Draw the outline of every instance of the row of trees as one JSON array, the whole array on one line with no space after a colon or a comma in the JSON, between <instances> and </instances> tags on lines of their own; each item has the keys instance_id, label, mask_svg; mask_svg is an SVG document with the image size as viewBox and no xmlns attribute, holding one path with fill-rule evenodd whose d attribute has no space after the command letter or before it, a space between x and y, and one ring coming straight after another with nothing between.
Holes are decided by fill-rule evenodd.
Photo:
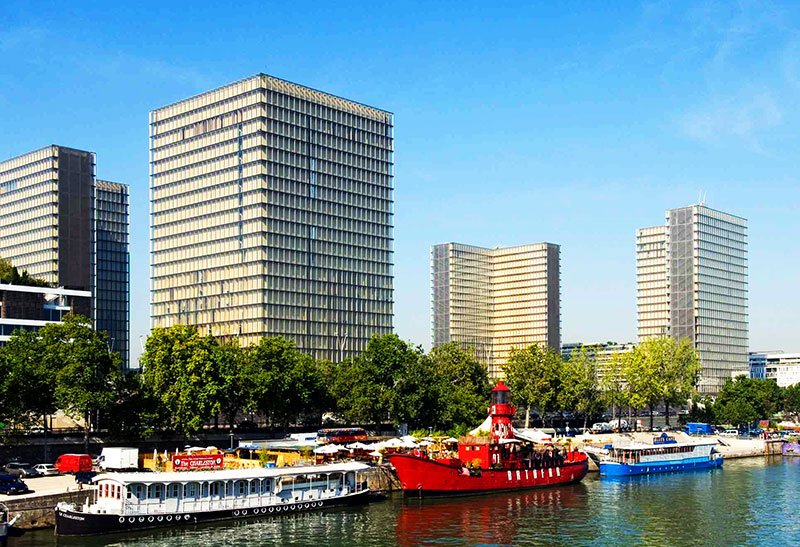
<instances>
[{"instance_id":1,"label":"row of trees","mask_svg":"<svg viewBox=\"0 0 800 547\"><path fill-rule=\"evenodd\" d=\"M526 428L529 423L531 408L539 411L545 420L548 413L561 410L579 411L583 414L586 426L589 417L610 407L615 418L619 408L628 407L630 412L646 408L652 410L659 404L672 405L685 403L693 394L699 380L700 364L696 351L688 340L677 341L670 337L647 339L632 351L614 354L606 359L598 360L599 346L584 346L573 352L569 360L564 361L560 354L548 348L536 345L521 349L514 349L504 367L505 374L515 402L526 409Z\"/></svg>"},{"instance_id":2,"label":"row of trees","mask_svg":"<svg viewBox=\"0 0 800 547\"><path fill-rule=\"evenodd\" d=\"M780 413L795 421L800 420L800 383L787 387L781 387L774 381L769 379L761 380L740 376L727 382L714 401L707 399L699 401L691 411L690 418L697 421L722 424L728 424L739 427L748 425L759 419L769 419Z\"/></svg>"},{"instance_id":3,"label":"row of trees","mask_svg":"<svg viewBox=\"0 0 800 547\"><path fill-rule=\"evenodd\" d=\"M282 338L264 338L252 347L241 347L234 341L223 341L199 334L195 327L175 326L167 329L155 329L148 339L141 360L143 371L141 382L142 393L154 412L150 417L151 422L190 435L221 415L231 428L239 411L256 412L268 418L271 424L284 427L297 422L320 423L323 412L334 412L350 423L405 423L414 428L426 427L448 429L472 426L485 415L489 388L486 371L471 352L451 343L426 353L393 335L372 338L364 352L337 365L317 360L299 351L292 342Z\"/></svg>"},{"instance_id":4,"label":"row of trees","mask_svg":"<svg viewBox=\"0 0 800 547\"><path fill-rule=\"evenodd\" d=\"M87 446L92 419L99 412L112 412L116 407L119 391L125 384L125 379L120 372L120 355L110 351L106 334L93 330L91 320L83 316L70 315L61 323L48 324L36 332L18 330L0 350L0 421L27 427L35 423L41 423L47 435L47 416L59 410L84 422L84 441Z\"/></svg>"},{"instance_id":5,"label":"row of trees","mask_svg":"<svg viewBox=\"0 0 800 547\"><path fill-rule=\"evenodd\" d=\"M372 337L365 351L338 364L317 360L297 349L291 340L265 337L251 347L241 347L236 340L220 340L183 324L151 332L141 358L142 374L120 374L120 356L109 350L106 335L93 330L89 318L68 315L62 324L50 324L36 332L18 331L0 351L0 420L23 426L39 423L58 409L83 420L85 444L96 416L102 416L104 425L114 436L154 431L174 431L189 436L222 419L231 429L240 412L255 412L266 418L273 427L285 427L293 423L320 424L323 413L333 413L348 423L379 424L406 424L412 429L434 429L459 434L479 424L486 415L490 385L485 367L477 360L473 351L451 342L427 352L392 335ZM697 354L689 342L664 338L647 340L632 351L598 359L599 347L581 347L565 362L558 353L538 345L513 350L504 369L515 403L526 410L526 427L530 425L531 410L538 411L545 420L548 414L560 410L579 411L586 419L610 407L615 417L623 406L633 410L681 404L694 396L700 369ZM697 417L736 425L783 410L800 416L800 386L781 390L776 384L740 378L728 383L715 401L695 406Z\"/></svg>"}]
</instances>

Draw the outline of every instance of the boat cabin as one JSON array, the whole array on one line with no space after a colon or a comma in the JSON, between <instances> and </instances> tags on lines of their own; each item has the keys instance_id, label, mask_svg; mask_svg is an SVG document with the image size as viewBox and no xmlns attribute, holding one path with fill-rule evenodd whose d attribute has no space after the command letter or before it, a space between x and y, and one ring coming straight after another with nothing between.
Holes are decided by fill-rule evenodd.
<instances>
[{"instance_id":1,"label":"boat cabin","mask_svg":"<svg viewBox=\"0 0 800 547\"><path fill-rule=\"evenodd\" d=\"M367 489L360 474L369 467L353 462L344 464L287 468L267 468L215 471L152 473L120 473L99 475L94 481L98 486L93 503L84 505L84 512L126 515L145 515L226 510L296 503L316 502L356 493Z\"/></svg>"}]
</instances>

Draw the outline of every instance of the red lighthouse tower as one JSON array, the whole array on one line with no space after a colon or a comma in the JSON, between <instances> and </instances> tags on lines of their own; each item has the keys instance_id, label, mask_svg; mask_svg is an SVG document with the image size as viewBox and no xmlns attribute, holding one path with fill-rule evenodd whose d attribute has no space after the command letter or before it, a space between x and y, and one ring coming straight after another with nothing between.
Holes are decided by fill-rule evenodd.
<instances>
[{"instance_id":1,"label":"red lighthouse tower","mask_svg":"<svg viewBox=\"0 0 800 547\"><path fill-rule=\"evenodd\" d=\"M513 439L514 435L512 425L512 420L516 412L516 408L510 404L510 389L500 380L491 393L491 406L489 410L489 414L491 418L491 432L494 443L502 439Z\"/></svg>"}]
</instances>

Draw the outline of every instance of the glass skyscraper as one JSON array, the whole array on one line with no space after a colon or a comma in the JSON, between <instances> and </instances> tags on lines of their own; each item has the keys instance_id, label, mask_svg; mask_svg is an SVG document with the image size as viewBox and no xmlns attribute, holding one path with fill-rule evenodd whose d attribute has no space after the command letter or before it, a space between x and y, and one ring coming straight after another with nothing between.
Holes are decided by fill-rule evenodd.
<instances>
[{"instance_id":1,"label":"glass skyscraper","mask_svg":"<svg viewBox=\"0 0 800 547\"><path fill-rule=\"evenodd\" d=\"M437 346L452 341L473 347L479 360L486 364L491 378L503 378L502 368L513 348L523 348L536 344L548 346L556 351L560 351L560 249L558 245L546 243L491 249L455 243L433 245L431 253L432 319L433 346Z\"/></svg>"},{"instance_id":2,"label":"glass skyscraper","mask_svg":"<svg viewBox=\"0 0 800 547\"><path fill-rule=\"evenodd\" d=\"M748 298L747 265L747 223L745 219L700 205L667 210L665 226L644 229L637 231L637 304L639 320L639 339L665 335L690 339L698 351L702 365L700 389L705 393L716 394L727 379L736 374L748 372Z\"/></svg>"},{"instance_id":3,"label":"glass skyscraper","mask_svg":"<svg viewBox=\"0 0 800 547\"><path fill-rule=\"evenodd\" d=\"M97 180L95 186L95 209L94 254L96 258L93 270L95 274L95 320L97 328L108 333L111 349L121 354L124 364L129 362L129 264L128 241L129 198L127 185L111 182Z\"/></svg>"},{"instance_id":4,"label":"glass skyscraper","mask_svg":"<svg viewBox=\"0 0 800 547\"><path fill-rule=\"evenodd\" d=\"M66 289L92 292L90 315L97 329L107 332L111 347L123 356L123 366L127 368L129 331L128 310L128 215L127 202L128 190L126 185L102 182L95 179L95 155L91 152L53 145L0 162L0 256L7 259L21 271L26 271L32 276Z\"/></svg>"},{"instance_id":5,"label":"glass skyscraper","mask_svg":"<svg viewBox=\"0 0 800 547\"><path fill-rule=\"evenodd\" d=\"M244 345L256 342L262 336L283 336L294 340L302 351L335 361L362 351L371 335L392 332L393 309L393 115L388 112L269 76L260 74L150 112L151 284L151 316L153 328L189 323L214 336L237 336Z\"/></svg>"}]
</instances>

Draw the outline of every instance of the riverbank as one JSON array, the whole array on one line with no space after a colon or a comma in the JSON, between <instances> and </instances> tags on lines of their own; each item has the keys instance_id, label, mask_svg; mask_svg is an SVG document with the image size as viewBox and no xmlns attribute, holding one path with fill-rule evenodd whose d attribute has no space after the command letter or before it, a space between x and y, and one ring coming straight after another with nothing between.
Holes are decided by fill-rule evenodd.
<instances>
[{"instance_id":1,"label":"riverbank","mask_svg":"<svg viewBox=\"0 0 800 547\"><path fill-rule=\"evenodd\" d=\"M20 516L14 526L22 529L29 530L43 528L50 528L54 526L54 510L57 504L62 501L81 505L93 492L96 487L90 486L80 488L75 482L73 475L60 475L25 479L25 482L32 491L28 493L14 496L0 495L0 502L7 506L11 517Z\"/></svg>"}]
</instances>

